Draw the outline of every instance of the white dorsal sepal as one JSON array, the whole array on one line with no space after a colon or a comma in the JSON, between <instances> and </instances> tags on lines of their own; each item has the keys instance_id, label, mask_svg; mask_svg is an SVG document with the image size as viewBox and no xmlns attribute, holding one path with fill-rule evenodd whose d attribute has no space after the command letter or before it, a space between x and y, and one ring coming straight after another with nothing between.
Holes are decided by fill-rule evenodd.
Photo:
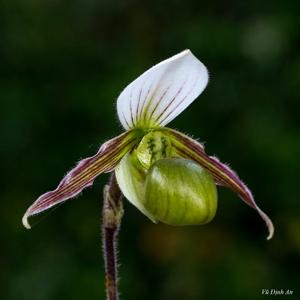
<instances>
[{"instance_id":1,"label":"white dorsal sepal","mask_svg":"<svg viewBox=\"0 0 300 300\"><path fill-rule=\"evenodd\" d=\"M190 50L186 50L154 66L141 75L124 89L117 100L117 109L119 118L122 125L126 130L136 127L143 127L147 128L151 127L164 126L174 119L178 115L198 97L205 88L208 82L208 72L205 66L192 54Z\"/></svg>"}]
</instances>

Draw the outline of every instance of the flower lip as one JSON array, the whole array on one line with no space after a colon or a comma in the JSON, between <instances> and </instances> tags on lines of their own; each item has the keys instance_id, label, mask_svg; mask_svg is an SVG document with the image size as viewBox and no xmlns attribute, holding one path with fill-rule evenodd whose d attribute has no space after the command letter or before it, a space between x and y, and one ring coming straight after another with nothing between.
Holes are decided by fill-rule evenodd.
<instances>
[{"instance_id":1,"label":"flower lip","mask_svg":"<svg viewBox=\"0 0 300 300\"><path fill-rule=\"evenodd\" d=\"M117 109L120 122L126 130L135 127L143 127L147 128L164 126L174 119L178 115L198 97L205 88L208 82L208 72L205 66L194 56L190 50L185 50L178 54L157 64L145 72L124 89L118 98L117 103Z\"/></svg>"}]
</instances>

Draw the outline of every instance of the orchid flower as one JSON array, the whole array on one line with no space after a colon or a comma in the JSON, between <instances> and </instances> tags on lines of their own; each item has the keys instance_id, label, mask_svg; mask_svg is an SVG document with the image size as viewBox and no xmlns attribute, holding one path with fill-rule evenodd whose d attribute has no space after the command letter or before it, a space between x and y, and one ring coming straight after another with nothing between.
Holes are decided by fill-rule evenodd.
<instances>
[{"instance_id":1,"label":"orchid flower","mask_svg":"<svg viewBox=\"0 0 300 300\"><path fill-rule=\"evenodd\" d=\"M268 240L273 236L274 228L270 219L257 205L250 191L234 171L214 157L207 155L203 145L190 137L176 130L164 127L183 111L202 93L206 86L209 78L207 69L188 49L178 54L154 66L141 75L124 89L117 100L117 113L125 132L103 144L96 155L82 160L64 177L55 190L43 194L29 207L23 218L24 227L29 228L28 218L76 196L85 188L92 185L95 178L102 173L115 172L118 184L125 197L145 215L154 222L161 222L172 225L188 225L205 224L212 220L215 215L217 207L217 194L216 185L226 186L238 195L243 201L256 210L265 222L269 230Z\"/></svg>"}]
</instances>

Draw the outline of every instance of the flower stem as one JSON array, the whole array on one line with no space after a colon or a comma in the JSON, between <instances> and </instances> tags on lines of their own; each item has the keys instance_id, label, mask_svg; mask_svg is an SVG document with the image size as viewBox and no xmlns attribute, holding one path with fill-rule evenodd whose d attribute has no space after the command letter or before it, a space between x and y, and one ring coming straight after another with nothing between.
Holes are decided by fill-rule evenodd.
<instances>
[{"instance_id":1,"label":"flower stem","mask_svg":"<svg viewBox=\"0 0 300 300\"><path fill-rule=\"evenodd\" d=\"M104 198L102 216L102 227L103 247L103 251L105 266L106 294L107 300L118 300L119 298L118 292L117 263L117 238L123 214L122 194L120 190L116 181L115 175L116 174L112 173L108 184L104 186L103 196Z\"/></svg>"}]
</instances>

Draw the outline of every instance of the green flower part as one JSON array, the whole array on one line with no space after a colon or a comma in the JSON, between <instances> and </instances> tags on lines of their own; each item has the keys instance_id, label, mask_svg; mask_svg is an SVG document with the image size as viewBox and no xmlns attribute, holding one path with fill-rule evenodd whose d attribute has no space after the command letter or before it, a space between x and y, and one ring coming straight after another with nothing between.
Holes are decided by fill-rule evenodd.
<instances>
[{"instance_id":1,"label":"green flower part","mask_svg":"<svg viewBox=\"0 0 300 300\"><path fill-rule=\"evenodd\" d=\"M172 147L171 140L165 132L156 130L150 132L145 135L137 147L130 153L126 154L116 168L116 178L121 189L127 199L154 222L159 221L171 225L195 225L207 223L215 216L217 205L217 195L216 186L212 177L209 172L198 164L188 159L182 158L176 154Z\"/></svg>"},{"instance_id":2,"label":"green flower part","mask_svg":"<svg viewBox=\"0 0 300 300\"><path fill-rule=\"evenodd\" d=\"M239 196L243 201L256 210L266 223L269 231L268 239L272 238L274 231L273 224L266 214L257 206L250 191L234 171L214 157L207 155L202 144L187 136L175 130L164 127L170 122L197 98L205 88L208 82L208 73L206 68L188 49L156 65L148 70L126 87L120 95L117 102L117 110L120 121L126 131L122 134L102 145L96 155L82 160L63 178L56 189L40 196L28 209L23 218L23 223L26 228L30 228L28 217L35 215L57 204L72 198L85 188L92 185L95 178L102 173L115 171L118 184L122 192L129 201L145 215L154 222L161 222L175 226L205 224L209 222L214 218L217 207L217 194L216 185L227 186Z\"/></svg>"}]
</instances>

